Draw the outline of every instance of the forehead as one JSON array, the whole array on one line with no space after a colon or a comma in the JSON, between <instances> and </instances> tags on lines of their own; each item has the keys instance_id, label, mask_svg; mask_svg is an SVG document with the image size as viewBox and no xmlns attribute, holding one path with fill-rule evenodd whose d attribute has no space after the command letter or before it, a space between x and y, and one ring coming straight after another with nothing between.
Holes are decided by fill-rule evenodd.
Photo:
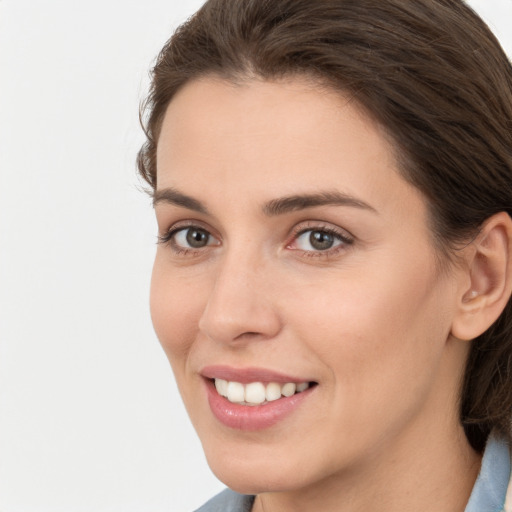
<instances>
[{"instance_id":1,"label":"forehead","mask_svg":"<svg viewBox=\"0 0 512 512\"><path fill-rule=\"evenodd\" d=\"M261 195L262 199L271 200L273 195L291 194L336 188L346 193L365 196L375 202L376 210L380 203L396 202L399 189L418 198L419 194L399 175L393 147L380 125L371 119L355 102L339 93L306 79L295 78L274 82L250 80L236 84L216 78L205 78L188 83L174 98L167 110L159 137L157 153L157 188L171 187L191 190L208 185L212 194L218 193L222 198L236 190L236 199L245 194L251 198Z\"/></svg>"},{"instance_id":2,"label":"forehead","mask_svg":"<svg viewBox=\"0 0 512 512\"><path fill-rule=\"evenodd\" d=\"M333 89L305 77L295 77L274 81L268 81L260 79L247 79L235 82L212 76L208 76L191 81L178 91L168 106L160 134L159 142L165 142L165 132L171 130L176 121L181 124L180 129L187 129L203 135L215 133L226 132L233 136L231 129L235 127L241 138L248 130L262 129L283 136L293 133L299 136L299 129L305 135L306 130L312 130L326 124L349 118L353 123L360 121L360 125L369 124L376 130L378 125L365 115L355 100Z\"/></svg>"}]
</instances>

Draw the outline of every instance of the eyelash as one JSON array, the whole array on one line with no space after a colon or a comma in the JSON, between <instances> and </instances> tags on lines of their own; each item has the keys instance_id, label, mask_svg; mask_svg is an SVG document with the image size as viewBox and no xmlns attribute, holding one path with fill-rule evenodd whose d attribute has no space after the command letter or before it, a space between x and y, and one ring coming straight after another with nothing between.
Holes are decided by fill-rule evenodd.
<instances>
[{"instance_id":1,"label":"eyelash","mask_svg":"<svg viewBox=\"0 0 512 512\"><path fill-rule=\"evenodd\" d=\"M300 252L303 257L332 257L341 251L345 250L354 243L355 239L347 231L317 222L309 221L306 223L302 223L296 226L293 230L291 240L286 243L285 248ZM173 227L167 233L158 236L158 244L166 245L170 246L174 253L178 256L192 256L200 254L208 247L219 244L209 244L203 247L197 248L189 248L178 245L175 240L175 237L178 233L193 229L207 233L209 237L215 238L206 227L193 223ZM332 236L339 243L333 247L323 250L307 250L291 247L299 238L309 232L318 232Z\"/></svg>"},{"instance_id":2,"label":"eyelash","mask_svg":"<svg viewBox=\"0 0 512 512\"><path fill-rule=\"evenodd\" d=\"M186 256L200 254L203 249L209 245L197 249L183 247L177 244L175 240L175 237L178 233L193 229L207 233L209 237L215 238L210 232L209 230L193 222L185 224L181 224L172 228L167 233L158 236L158 244L167 245L179 256Z\"/></svg>"},{"instance_id":3,"label":"eyelash","mask_svg":"<svg viewBox=\"0 0 512 512\"><path fill-rule=\"evenodd\" d=\"M286 247L292 250L300 251L304 257L313 257L317 258L321 257L326 258L334 256L340 252L345 250L354 243L355 240L353 236L346 231L331 225L327 225L320 223L310 221L304 224L300 224L293 229L292 240L286 244ZM292 244L297 242L298 238L309 232L313 233L316 232L326 234L332 236L339 244L325 250L318 250L291 249Z\"/></svg>"}]
</instances>

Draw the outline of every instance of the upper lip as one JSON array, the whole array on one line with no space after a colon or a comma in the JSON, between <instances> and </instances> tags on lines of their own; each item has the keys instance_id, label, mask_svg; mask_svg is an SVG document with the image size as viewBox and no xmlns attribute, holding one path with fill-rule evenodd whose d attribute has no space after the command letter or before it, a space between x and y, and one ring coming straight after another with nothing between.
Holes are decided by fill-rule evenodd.
<instances>
[{"instance_id":1,"label":"upper lip","mask_svg":"<svg viewBox=\"0 0 512 512\"><path fill-rule=\"evenodd\" d=\"M254 367L237 368L221 365L211 365L203 368L199 373L204 377L210 379L220 379L237 382L244 384L254 382L271 383L269 382L284 383L294 383L311 382L311 380L306 378L289 375L269 369Z\"/></svg>"}]
</instances>

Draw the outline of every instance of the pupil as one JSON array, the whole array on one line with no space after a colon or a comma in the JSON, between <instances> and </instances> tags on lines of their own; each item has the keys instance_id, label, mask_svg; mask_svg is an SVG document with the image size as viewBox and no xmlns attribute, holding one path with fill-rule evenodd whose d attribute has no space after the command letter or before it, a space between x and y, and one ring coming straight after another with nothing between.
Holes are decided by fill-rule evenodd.
<instances>
[{"instance_id":1,"label":"pupil","mask_svg":"<svg viewBox=\"0 0 512 512\"><path fill-rule=\"evenodd\" d=\"M189 229L186 236L187 242L191 247L196 248L200 248L206 246L208 241L209 235L205 231L196 229Z\"/></svg>"},{"instance_id":2,"label":"pupil","mask_svg":"<svg viewBox=\"0 0 512 512\"><path fill-rule=\"evenodd\" d=\"M313 247L318 250L326 250L332 247L334 240L331 234L320 231L313 231L310 235L310 242Z\"/></svg>"}]
</instances>

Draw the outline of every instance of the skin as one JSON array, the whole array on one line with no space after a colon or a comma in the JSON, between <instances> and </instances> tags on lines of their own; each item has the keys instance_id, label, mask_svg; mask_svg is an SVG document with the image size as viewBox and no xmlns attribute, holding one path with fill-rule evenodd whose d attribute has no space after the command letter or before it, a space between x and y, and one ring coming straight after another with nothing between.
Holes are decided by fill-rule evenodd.
<instances>
[{"instance_id":1,"label":"skin","mask_svg":"<svg viewBox=\"0 0 512 512\"><path fill-rule=\"evenodd\" d=\"M389 137L350 100L300 78L274 82L250 80L234 85L220 79L207 78L190 82L173 99L166 112L158 144L155 208L160 236L165 238L169 230L197 226L211 234L207 246L188 249L184 235L158 245L151 288L151 311L156 332L171 364L182 396L213 472L233 490L258 495L253 511L432 511L463 511L478 472L480 457L470 449L458 420L458 396L469 344L450 335L461 295L469 284L463 266L440 272L427 220L427 206L422 194L400 176ZM200 371L204 366L221 364L237 368L260 367L304 378L319 384L297 410L273 427L252 433L229 428L217 421L209 407ZM342 192L367 206L327 204L269 215L264 206L270 201L289 196L327 192ZM318 250L310 244L308 230L335 230L333 249ZM205 211L198 211L198 204L179 205L161 197L169 187L198 201Z\"/></svg>"}]
</instances>

